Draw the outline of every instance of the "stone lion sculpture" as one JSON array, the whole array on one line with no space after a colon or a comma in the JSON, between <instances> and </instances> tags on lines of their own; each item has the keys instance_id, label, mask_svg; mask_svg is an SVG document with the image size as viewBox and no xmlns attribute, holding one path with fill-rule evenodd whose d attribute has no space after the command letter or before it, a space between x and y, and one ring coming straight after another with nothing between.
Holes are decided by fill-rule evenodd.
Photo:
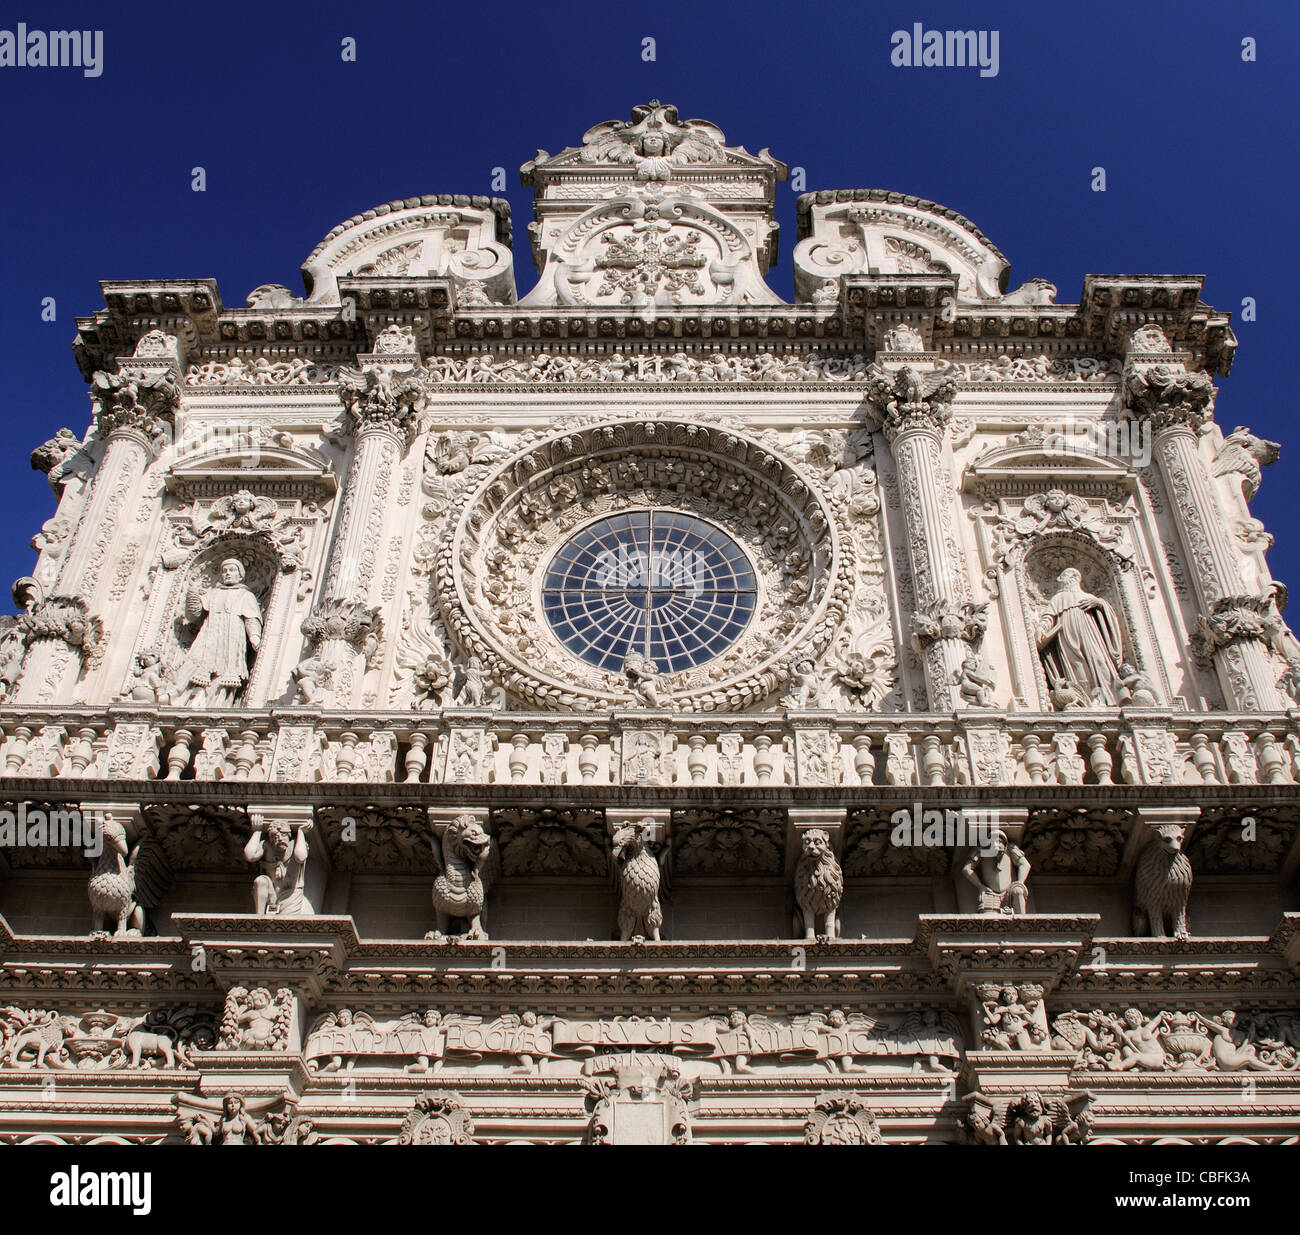
<instances>
[{"instance_id":1,"label":"stone lion sculpture","mask_svg":"<svg viewBox=\"0 0 1300 1235\"><path fill-rule=\"evenodd\" d=\"M1182 848L1185 831L1182 825L1166 824L1156 828L1157 837L1144 850L1138 862L1135 877L1134 933L1166 939L1166 925L1175 939L1191 938L1187 918L1188 901L1193 880L1192 867Z\"/></svg>"},{"instance_id":2,"label":"stone lion sculpture","mask_svg":"<svg viewBox=\"0 0 1300 1235\"><path fill-rule=\"evenodd\" d=\"M817 920L821 919L823 935L829 939L838 938L840 931L838 911L843 895L844 883L842 870L832 850L829 834L823 829L813 828L803 833L802 851L795 870L795 898L800 912L794 915L794 934L810 941L817 938Z\"/></svg>"}]
</instances>

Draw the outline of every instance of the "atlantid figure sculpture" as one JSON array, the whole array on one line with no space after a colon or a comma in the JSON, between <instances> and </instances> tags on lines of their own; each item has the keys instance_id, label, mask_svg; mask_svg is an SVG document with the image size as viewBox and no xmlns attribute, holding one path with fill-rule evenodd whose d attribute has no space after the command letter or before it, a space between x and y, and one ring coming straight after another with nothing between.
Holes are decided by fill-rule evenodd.
<instances>
[{"instance_id":1,"label":"atlantid figure sculpture","mask_svg":"<svg viewBox=\"0 0 1300 1235\"><path fill-rule=\"evenodd\" d=\"M961 873L979 891L979 912L983 914L1024 915L1027 910L1027 880L1031 867L1023 851L1011 842L1000 828L991 834L991 844L974 848Z\"/></svg>"},{"instance_id":2,"label":"atlantid figure sculpture","mask_svg":"<svg viewBox=\"0 0 1300 1235\"><path fill-rule=\"evenodd\" d=\"M1115 705L1117 672L1122 660L1122 642L1119 622L1110 602L1083 590L1081 571L1068 567L1058 577L1059 589L1051 598L1039 625L1037 642L1053 701L1058 708Z\"/></svg>"},{"instance_id":3,"label":"atlantid figure sculpture","mask_svg":"<svg viewBox=\"0 0 1300 1235\"><path fill-rule=\"evenodd\" d=\"M219 585L201 592L192 584L185 601L185 618L191 624L202 623L179 671L178 684L184 696L178 702L201 702L216 706L232 705L249 678L248 651L256 652L261 642L263 615L254 594L244 585L245 569L240 560L230 557L221 563Z\"/></svg>"},{"instance_id":4,"label":"atlantid figure sculpture","mask_svg":"<svg viewBox=\"0 0 1300 1235\"><path fill-rule=\"evenodd\" d=\"M254 879L254 912L260 916L276 915L286 917L312 916L314 911L305 894L306 868L309 851L307 835L312 826L310 820L296 825L275 821L255 826L244 852L245 859L260 866L262 872Z\"/></svg>"}]
</instances>

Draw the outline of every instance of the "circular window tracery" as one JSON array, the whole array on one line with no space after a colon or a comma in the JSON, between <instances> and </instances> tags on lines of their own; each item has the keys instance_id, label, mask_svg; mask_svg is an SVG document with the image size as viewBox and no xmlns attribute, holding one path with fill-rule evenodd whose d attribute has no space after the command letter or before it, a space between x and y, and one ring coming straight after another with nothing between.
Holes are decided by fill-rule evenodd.
<instances>
[{"instance_id":1,"label":"circular window tracery","mask_svg":"<svg viewBox=\"0 0 1300 1235\"><path fill-rule=\"evenodd\" d=\"M560 546L547 568L542 583L542 609L554 634L574 655L598 668L618 672L628 654L637 653L652 660L660 672L676 673L710 661L740 639L757 606L757 579L747 556L732 537L716 526L684 512L656 509L615 514L582 527Z\"/></svg>"},{"instance_id":2,"label":"circular window tracery","mask_svg":"<svg viewBox=\"0 0 1300 1235\"><path fill-rule=\"evenodd\" d=\"M542 592L547 570L561 548L584 527L621 513L673 511L701 519L741 545L757 581L754 613L738 637L711 659L679 672L658 663L660 700L684 711L735 711L751 706L789 680L793 656L819 657L842 625L854 585L853 560L846 550L849 530L825 489L793 463L733 429L669 420L602 421L595 418L538 440L496 465L456 496L456 512L441 539L433 571L441 615L466 656L478 656L494 678L530 708L596 709L634 699L621 663L603 669L562 643L545 613Z\"/></svg>"}]
</instances>

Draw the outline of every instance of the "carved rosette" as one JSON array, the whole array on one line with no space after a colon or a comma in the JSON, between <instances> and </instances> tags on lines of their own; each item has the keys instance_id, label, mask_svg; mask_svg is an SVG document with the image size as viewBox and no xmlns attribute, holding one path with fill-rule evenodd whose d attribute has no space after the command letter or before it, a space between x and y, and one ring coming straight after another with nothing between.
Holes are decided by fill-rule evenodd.
<instances>
[{"instance_id":1,"label":"carved rosette","mask_svg":"<svg viewBox=\"0 0 1300 1235\"><path fill-rule=\"evenodd\" d=\"M494 468L459 496L435 563L435 586L444 619L466 657L478 656L492 678L532 706L546 709L608 707L629 697L625 677L581 662L558 642L542 617L536 588L551 555L577 527L616 511L657 507L683 510L718 524L746 547L760 585L758 612L736 644L704 666L660 677L660 699L685 711L725 711L748 707L786 684L797 660L822 656L843 623L855 587L847 514L792 463L738 432L683 423L643 421L597 424L553 436Z\"/></svg>"},{"instance_id":2,"label":"carved rosette","mask_svg":"<svg viewBox=\"0 0 1300 1235\"><path fill-rule=\"evenodd\" d=\"M403 1145L473 1145L474 1124L469 1112L460 1101L457 1095L449 1091L431 1091L421 1095L403 1121L397 1143Z\"/></svg>"},{"instance_id":3,"label":"carved rosette","mask_svg":"<svg viewBox=\"0 0 1300 1235\"><path fill-rule=\"evenodd\" d=\"M804 1143L810 1145L879 1145L883 1139L873 1115L859 1098L848 1093L827 1094L816 1105L805 1127Z\"/></svg>"}]
</instances>

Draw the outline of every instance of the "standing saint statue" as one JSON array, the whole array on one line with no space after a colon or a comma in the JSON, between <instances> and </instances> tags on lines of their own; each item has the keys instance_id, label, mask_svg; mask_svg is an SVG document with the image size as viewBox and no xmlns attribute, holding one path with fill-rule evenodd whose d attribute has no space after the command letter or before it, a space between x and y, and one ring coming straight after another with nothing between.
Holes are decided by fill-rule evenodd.
<instances>
[{"instance_id":1,"label":"standing saint statue","mask_svg":"<svg viewBox=\"0 0 1300 1235\"><path fill-rule=\"evenodd\" d=\"M201 592L192 584L185 599L185 618L189 623L202 623L176 678L184 695L180 702L202 702L215 706L232 705L249 678L248 650L257 651L262 636L262 612L252 591L244 585L245 569L240 560L229 558L220 563L220 584Z\"/></svg>"},{"instance_id":2,"label":"standing saint statue","mask_svg":"<svg viewBox=\"0 0 1300 1235\"><path fill-rule=\"evenodd\" d=\"M1083 590L1081 571L1068 567L1057 578L1060 587L1050 600L1038 628L1037 643L1053 701L1058 708L1115 705L1117 672L1122 659L1122 642L1118 618L1109 602Z\"/></svg>"}]
</instances>

